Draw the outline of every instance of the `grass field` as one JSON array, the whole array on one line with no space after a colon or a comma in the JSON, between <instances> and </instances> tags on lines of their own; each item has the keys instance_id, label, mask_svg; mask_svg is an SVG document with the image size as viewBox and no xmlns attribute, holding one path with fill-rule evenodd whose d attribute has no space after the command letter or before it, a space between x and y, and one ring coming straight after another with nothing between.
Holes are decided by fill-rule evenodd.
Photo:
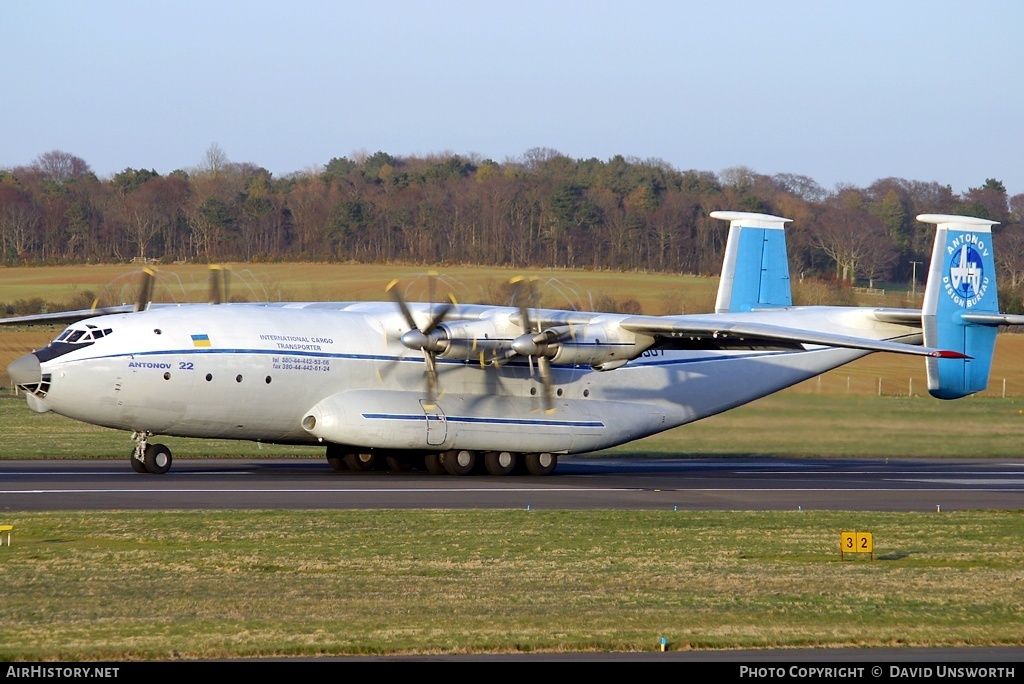
<instances>
[{"instance_id":1,"label":"grass field","mask_svg":"<svg viewBox=\"0 0 1024 684\"><path fill-rule=\"evenodd\" d=\"M1023 644L1024 518L1020 512L974 512L902 514L825 512L507 511L372 511L61 512L4 514L4 521L15 525L14 545L0 549L0 660L64 660L199 659L256 656L553 651L654 651L663 637L671 650L725 648L1011 645ZM872 531L876 555L839 556L840 531Z\"/></svg>"},{"instance_id":2,"label":"grass field","mask_svg":"<svg viewBox=\"0 0 1024 684\"><path fill-rule=\"evenodd\" d=\"M429 274L434 273L437 298L451 293L462 303L508 303L501 290L512 276L535 278L542 306L591 310L605 296L620 302L634 298L647 314L657 314L707 311L712 310L718 279L660 273L532 269L503 269L491 267L455 266L431 269L420 266L306 263L269 263L265 264L229 264L232 298L254 301L366 301L386 298L385 288L394 279L401 279L410 299L429 299ZM0 268L0 304L38 297L53 303L70 303L82 299L86 291L100 297L102 305L133 302L140 273L139 265L106 265ZM201 264L176 264L154 267L158 275L153 301L199 302L207 300L209 267Z\"/></svg>"}]
</instances>

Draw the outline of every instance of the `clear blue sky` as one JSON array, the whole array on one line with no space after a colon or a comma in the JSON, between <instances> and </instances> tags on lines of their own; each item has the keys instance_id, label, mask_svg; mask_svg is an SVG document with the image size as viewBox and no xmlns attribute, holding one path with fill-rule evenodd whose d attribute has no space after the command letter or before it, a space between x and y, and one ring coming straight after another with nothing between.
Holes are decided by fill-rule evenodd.
<instances>
[{"instance_id":1,"label":"clear blue sky","mask_svg":"<svg viewBox=\"0 0 1024 684\"><path fill-rule=\"evenodd\" d=\"M102 178L129 167L169 171L197 166L213 142L233 161L258 163L278 176L321 166L332 158L382 150L396 156L453 152L504 161L535 147L549 147L575 158L654 157L680 168L715 172L741 165L763 174L790 173L809 176L829 190L840 182L863 186L888 175L951 185L958 194L993 177L1003 181L1011 195L1024 192L1024 3L1015 0L759 1L754 0L676 1L312 1L11 0L0 15L0 37L5 63L0 73L0 169L26 164L53 148L83 157Z\"/></svg>"}]
</instances>

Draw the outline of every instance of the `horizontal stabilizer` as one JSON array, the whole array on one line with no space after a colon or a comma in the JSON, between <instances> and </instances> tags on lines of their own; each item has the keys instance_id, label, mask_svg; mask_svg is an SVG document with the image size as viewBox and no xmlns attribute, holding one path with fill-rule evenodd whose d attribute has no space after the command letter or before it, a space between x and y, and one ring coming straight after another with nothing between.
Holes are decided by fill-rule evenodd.
<instances>
[{"instance_id":1,"label":"horizontal stabilizer","mask_svg":"<svg viewBox=\"0 0 1024 684\"><path fill-rule=\"evenodd\" d=\"M977 325L990 326L999 326L1024 325L1024 315L1020 315L1001 313L966 313L959 316L963 322Z\"/></svg>"}]
</instances>

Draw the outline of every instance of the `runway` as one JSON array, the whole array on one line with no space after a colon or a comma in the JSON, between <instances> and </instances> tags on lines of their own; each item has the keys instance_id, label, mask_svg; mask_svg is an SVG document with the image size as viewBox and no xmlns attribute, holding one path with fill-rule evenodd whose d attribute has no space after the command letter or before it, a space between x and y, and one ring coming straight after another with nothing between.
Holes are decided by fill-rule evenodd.
<instances>
[{"instance_id":1,"label":"runway","mask_svg":"<svg viewBox=\"0 0 1024 684\"><path fill-rule=\"evenodd\" d=\"M563 458L554 476L433 476L423 472L336 472L322 459L177 459L167 475L143 475L132 472L127 460L0 460L0 507L4 510L206 509L456 508L773 510L949 511L972 509L1024 510L1024 460L870 459L795 459L752 457L709 459L665 458Z\"/></svg>"}]
</instances>

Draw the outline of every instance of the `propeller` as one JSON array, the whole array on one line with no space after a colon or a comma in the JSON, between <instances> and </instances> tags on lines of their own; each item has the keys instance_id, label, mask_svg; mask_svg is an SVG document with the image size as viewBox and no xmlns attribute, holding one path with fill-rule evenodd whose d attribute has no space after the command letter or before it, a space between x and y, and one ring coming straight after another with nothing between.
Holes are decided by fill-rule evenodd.
<instances>
[{"instance_id":1,"label":"propeller","mask_svg":"<svg viewBox=\"0 0 1024 684\"><path fill-rule=\"evenodd\" d=\"M143 311L148 308L152 300L155 277L155 271L148 267L144 267L141 272L141 280L134 310L136 312Z\"/></svg>"},{"instance_id":2,"label":"propeller","mask_svg":"<svg viewBox=\"0 0 1024 684\"><path fill-rule=\"evenodd\" d=\"M438 382L437 378L436 355L447 348L447 336L439 326L453 306L457 304L454 297L449 296L449 301L443 303L433 314L427 325L420 329L407 303L397 287L398 281L394 280L387 286L387 291L398 306L410 330L401 335L400 341L406 347L412 350L418 350L423 353L426 366L427 392L427 399L430 404L434 404L438 398L437 393ZM433 280L431 280L431 300L433 300Z\"/></svg>"},{"instance_id":3,"label":"propeller","mask_svg":"<svg viewBox=\"0 0 1024 684\"><path fill-rule=\"evenodd\" d=\"M506 354L506 359L517 355L528 357L532 374L533 368L533 358L537 359L538 372L542 383L545 412L554 412L552 396L552 382L550 358L557 354L560 344L573 337L572 327L561 330L550 328L542 331L531 320L527 303L534 300L535 291L532 286L533 280L528 280L522 277L516 277L509 282L516 286L513 297L513 303L518 306L523 333L512 341L511 348ZM522 290L529 288L524 294Z\"/></svg>"}]
</instances>

